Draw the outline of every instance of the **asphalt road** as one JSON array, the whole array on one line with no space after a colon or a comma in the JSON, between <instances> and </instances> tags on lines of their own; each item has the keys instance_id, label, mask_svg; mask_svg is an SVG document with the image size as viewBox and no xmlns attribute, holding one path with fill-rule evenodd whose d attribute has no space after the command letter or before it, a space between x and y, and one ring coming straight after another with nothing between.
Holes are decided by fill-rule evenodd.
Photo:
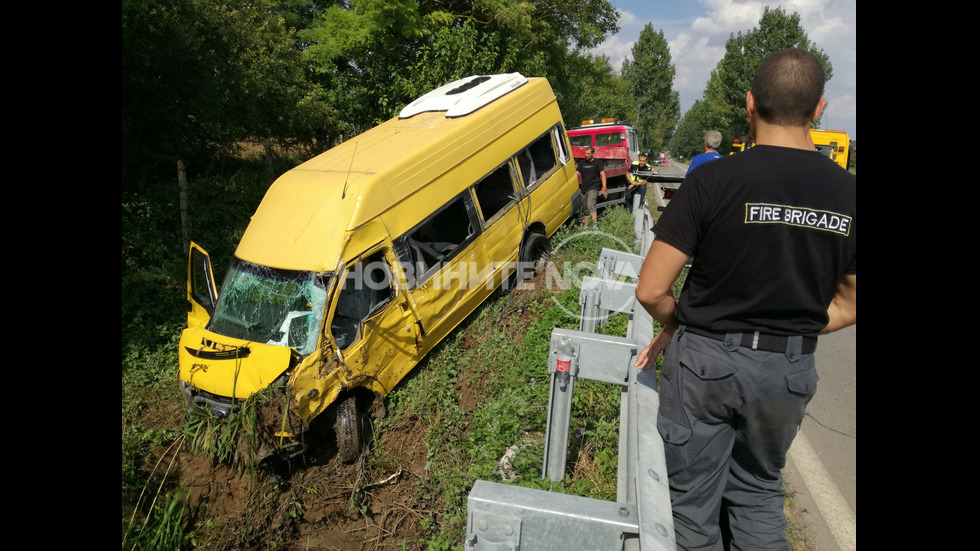
<instances>
[{"instance_id":1,"label":"asphalt road","mask_svg":"<svg viewBox=\"0 0 980 551\"><path fill-rule=\"evenodd\" d=\"M808 408L800 431L789 452L788 463L783 473L808 547L812 551L850 551L856 548L856 325L819 338L815 357L819 376L818 389ZM661 174L685 173L688 165L673 160L670 165L661 168Z\"/></svg>"},{"instance_id":2,"label":"asphalt road","mask_svg":"<svg viewBox=\"0 0 980 551\"><path fill-rule=\"evenodd\" d=\"M856 325L819 338L815 354L819 379L817 393L809 405L800 431L789 452L788 463L784 471L784 478L793 494L792 498L794 509L799 512L810 549L817 551L848 551L856 549Z\"/></svg>"}]
</instances>

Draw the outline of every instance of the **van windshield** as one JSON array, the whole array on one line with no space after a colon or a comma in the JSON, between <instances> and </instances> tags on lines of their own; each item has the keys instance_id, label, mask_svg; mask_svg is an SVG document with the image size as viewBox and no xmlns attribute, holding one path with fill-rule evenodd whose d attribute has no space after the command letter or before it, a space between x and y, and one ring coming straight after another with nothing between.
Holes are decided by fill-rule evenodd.
<instances>
[{"instance_id":1,"label":"van windshield","mask_svg":"<svg viewBox=\"0 0 980 551\"><path fill-rule=\"evenodd\" d=\"M832 158L837 149L837 143L833 141L830 145L819 144L815 144L816 149L820 152L825 156Z\"/></svg>"},{"instance_id":2,"label":"van windshield","mask_svg":"<svg viewBox=\"0 0 980 551\"><path fill-rule=\"evenodd\" d=\"M317 340L326 305L328 283L332 274L277 269L261 266L235 258L223 283L214 315L209 330L225 336L268 344L291 347L303 356L316 350Z\"/></svg>"}]
</instances>

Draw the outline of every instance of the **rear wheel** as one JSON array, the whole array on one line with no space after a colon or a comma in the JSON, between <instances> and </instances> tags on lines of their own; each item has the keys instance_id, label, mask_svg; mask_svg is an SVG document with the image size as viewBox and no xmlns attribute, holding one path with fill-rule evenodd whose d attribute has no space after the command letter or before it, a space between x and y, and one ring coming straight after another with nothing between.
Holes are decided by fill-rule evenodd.
<instances>
[{"instance_id":1,"label":"rear wheel","mask_svg":"<svg viewBox=\"0 0 980 551\"><path fill-rule=\"evenodd\" d=\"M338 456L342 462L347 463L355 461L360 455L365 442L365 433L364 420L357 406L356 394L350 393L341 398L337 403L337 411L334 426L338 449Z\"/></svg>"},{"instance_id":2,"label":"rear wheel","mask_svg":"<svg viewBox=\"0 0 980 551\"><path fill-rule=\"evenodd\" d=\"M544 234L534 233L529 233L520 251L517 277L518 281L523 281L532 278L535 272L535 266L538 260L547 259L551 252L551 247L549 239Z\"/></svg>"}]
</instances>

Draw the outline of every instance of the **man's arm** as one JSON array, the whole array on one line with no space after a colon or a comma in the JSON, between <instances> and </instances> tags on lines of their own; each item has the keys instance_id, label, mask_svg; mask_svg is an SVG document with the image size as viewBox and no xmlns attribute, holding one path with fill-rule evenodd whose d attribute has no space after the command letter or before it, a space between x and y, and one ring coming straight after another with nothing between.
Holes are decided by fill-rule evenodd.
<instances>
[{"instance_id":1,"label":"man's arm","mask_svg":"<svg viewBox=\"0 0 980 551\"><path fill-rule=\"evenodd\" d=\"M657 335L645 349L639 353L635 366L643 369L653 365L653 361L666 347L678 324L676 314L676 302L671 288L688 260L689 256L659 238L655 237L642 266L637 284L636 295L638 301L652 317L664 326L664 331Z\"/></svg>"},{"instance_id":2,"label":"man's arm","mask_svg":"<svg viewBox=\"0 0 980 551\"><path fill-rule=\"evenodd\" d=\"M628 187L631 189L634 187L644 184L646 181L638 177L635 172L631 171L627 173L627 177L629 181Z\"/></svg>"},{"instance_id":3,"label":"man's arm","mask_svg":"<svg viewBox=\"0 0 980 551\"><path fill-rule=\"evenodd\" d=\"M836 292L828 309L829 323L820 333L825 334L856 324L856 274L845 275L841 278Z\"/></svg>"},{"instance_id":4,"label":"man's arm","mask_svg":"<svg viewBox=\"0 0 980 551\"><path fill-rule=\"evenodd\" d=\"M603 170L601 171L600 172L600 176L602 184L602 187L601 192L604 196L607 195L607 185L606 176L604 170Z\"/></svg>"}]
</instances>

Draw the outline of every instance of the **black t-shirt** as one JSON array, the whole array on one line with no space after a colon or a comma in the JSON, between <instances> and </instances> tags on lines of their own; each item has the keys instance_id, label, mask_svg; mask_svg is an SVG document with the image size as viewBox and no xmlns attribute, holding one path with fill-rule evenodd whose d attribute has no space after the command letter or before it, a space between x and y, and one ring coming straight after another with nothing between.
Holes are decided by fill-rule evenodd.
<instances>
[{"instance_id":1,"label":"black t-shirt","mask_svg":"<svg viewBox=\"0 0 980 551\"><path fill-rule=\"evenodd\" d=\"M758 145L749 150L702 165L681 184L654 228L655 235L694 259L678 303L678 322L715 331L757 331L780 335L816 335L828 322L827 310L843 274L856 274L856 177L816 151Z\"/></svg>"},{"instance_id":2,"label":"black t-shirt","mask_svg":"<svg viewBox=\"0 0 980 551\"><path fill-rule=\"evenodd\" d=\"M604 169L604 164L602 160L595 158L590 162L585 159L581 159L577 164L576 169L581 175L581 181L580 188L583 193L587 192L593 189L601 191L602 185L600 174Z\"/></svg>"}]
</instances>

